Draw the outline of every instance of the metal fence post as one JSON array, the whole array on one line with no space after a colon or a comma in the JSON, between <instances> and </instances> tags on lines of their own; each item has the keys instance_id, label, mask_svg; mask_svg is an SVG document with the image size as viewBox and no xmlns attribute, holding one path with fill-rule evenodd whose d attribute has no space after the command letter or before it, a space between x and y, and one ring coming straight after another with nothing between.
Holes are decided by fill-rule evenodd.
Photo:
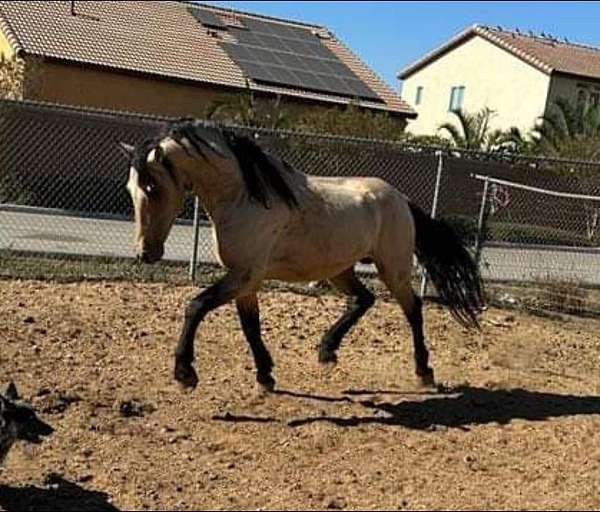
<instances>
[{"instance_id":1,"label":"metal fence post","mask_svg":"<svg viewBox=\"0 0 600 512\"><path fill-rule=\"evenodd\" d=\"M441 183L441 178L443 170L443 155L442 151L437 150L435 153L438 158L438 164L437 168L436 181L434 190L434 194L431 211L431 217L433 220L436 216L439 198L440 187ZM421 281L420 294L421 297L424 297L427 289L427 280L428 282L427 274L425 269L423 269Z\"/></svg>"},{"instance_id":2,"label":"metal fence post","mask_svg":"<svg viewBox=\"0 0 600 512\"><path fill-rule=\"evenodd\" d=\"M196 195L194 202L193 233L194 231L192 253L191 255L189 271L190 280L193 282L195 279L197 263L197 258L199 238L199 216L200 218L199 209L199 199Z\"/></svg>"},{"instance_id":3,"label":"metal fence post","mask_svg":"<svg viewBox=\"0 0 600 512\"><path fill-rule=\"evenodd\" d=\"M484 225L486 218L487 201L489 184L489 177L485 176L484 182L482 198L479 211L476 237L475 250L475 258L477 266L479 267L482 249L483 241L483 235Z\"/></svg>"}]
</instances>

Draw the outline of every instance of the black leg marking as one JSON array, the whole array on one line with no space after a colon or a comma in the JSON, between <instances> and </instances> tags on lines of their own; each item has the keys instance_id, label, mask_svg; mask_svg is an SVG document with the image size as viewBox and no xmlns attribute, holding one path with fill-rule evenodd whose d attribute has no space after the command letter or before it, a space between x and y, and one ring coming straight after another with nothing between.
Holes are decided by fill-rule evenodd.
<instances>
[{"instance_id":1,"label":"black leg marking","mask_svg":"<svg viewBox=\"0 0 600 512\"><path fill-rule=\"evenodd\" d=\"M416 374L420 377L424 385L434 385L434 374L432 369L428 366L429 354L425 344L425 340L423 330L422 301L418 296L414 295L413 310L406 314L412 330L414 347L414 354L416 370Z\"/></svg>"},{"instance_id":2,"label":"black leg marking","mask_svg":"<svg viewBox=\"0 0 600 512\"><path fill-rule=\"evenodd\" d=\"M175 353L175 379L186 387L195 388L198 382L198 377L192 365L194 358L194 339L196 331L200 323L209 312L230 301L238 294L245 282L229 274L191 300L186 309L184 322L181 334Z\"/></svg>"},{"instance_id":3,"label":"black leg marking","mask_svg":"<svg viewBox=\"0 0 600 512\"><path fill-rule=\"evenodd\" d=\"M354 297L350 302L347 310L329 330L324 336L321 342L319 352L319 361L322 363L337 363L337 357L336 352L339 348L343 338L347 333L358 321L375 302L375 297L360 281L356 276L353 269L351 269L330 280L334 286L345 293Z\"/></svg>"},{"instance_id":4,"label":"black leg marking","mask_svg":"<svg viewBox=\"0 0 600 512\"><path fill-rule=\"evenodd\" d=\"M257 297L255 293L236 299L236 305L243 331L252 351L253 356L257 372L257 382L270 391L274 390L275 382L271 374L272 369L274 365L269 352L262 340L260 326L260 317Z\"/></svg>"}]
</instances>

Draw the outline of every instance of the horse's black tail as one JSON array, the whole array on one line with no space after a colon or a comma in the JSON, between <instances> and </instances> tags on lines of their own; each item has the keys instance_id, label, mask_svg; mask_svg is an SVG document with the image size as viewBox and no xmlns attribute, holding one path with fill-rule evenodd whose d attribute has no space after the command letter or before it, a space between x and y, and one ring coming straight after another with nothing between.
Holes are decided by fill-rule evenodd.
<instances>
[{"instance_id":1,"label":"horse's black tail","mask_svg":"<svg viewBox=\"0 0 600 512\"><path fill-rule=\"evenodd\" d=\"M451 313L464 327L479 327L477 316L484 304L483 287L477 264L465 246L464 241L458 236L450 225L443 221L433 219L417 206L409 203L416 230L416 255L419 261L425 268L441 299L448 307Z\"/></svg>"}]
</instances>

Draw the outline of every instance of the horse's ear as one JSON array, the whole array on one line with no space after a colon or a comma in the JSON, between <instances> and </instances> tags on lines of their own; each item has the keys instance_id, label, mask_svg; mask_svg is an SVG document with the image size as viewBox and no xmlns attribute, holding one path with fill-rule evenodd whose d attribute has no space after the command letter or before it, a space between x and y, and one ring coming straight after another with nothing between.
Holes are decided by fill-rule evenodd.
<instances>
[{"instance_id":1,"label":"horse's ear","mask_svg":"<svg viewBox=\"0 0 600 512\"><path fill-rule=\"evenodd\" d=\"M127 143L121 141L121 142L118 143L118 146L123 155L129 160L130 160L133 155L135 151L135 147Z\"/></svg>"},{"instance_id":2,"label":"horse's ear","mask_svg":"<svg viewBox=\"0 0 600 512\"><path fill-rule=\"evenodd\" d=\"M5 395L9 400L15 400L19 399L18 391L14 382L11 382L8 386L6 390Z\"/></svg>"},{"instance_id":3,"label":"horse's ear","mask_svg":"<svg viewBox=\"0 0 600 512\"><path fill-rule=\"evenodd\" d=\"M163 148L159 145L157 145L155 149L154 147L153 154L153 160L154 162L159 164L163 162L165 156L165 152Z\"/></svg>"}]
</instances>

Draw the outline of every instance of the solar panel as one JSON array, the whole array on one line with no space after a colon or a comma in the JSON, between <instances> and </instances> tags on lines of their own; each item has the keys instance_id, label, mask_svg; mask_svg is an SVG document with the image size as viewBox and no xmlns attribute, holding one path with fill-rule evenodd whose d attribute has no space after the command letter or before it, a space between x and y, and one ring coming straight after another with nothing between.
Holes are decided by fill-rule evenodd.
<instances>
[{"instance_id":1,"label":"solar panel","mask_svg":"<svg viewBox=\"0 0 600 512\"><path fill-rule=\"evenodd\" d=\"M383 101L315 35L310 30L251 18L244 19L245 29L230 27L229 31L237 42L224 42L220 43L229 55L242 69L247 76L258 82L294 87L319 92L323 92L372 100Z\"/></svg>"},{"instance_id":2,"label":"solar panel","mask_svg":"<svg viewBox=\"0 0 600 512\"><path fill-rule=\"evenodd\" d=\"M279 75L282 79L281 84L288 84L296 86L300 86L300 82L299 79L293 70L286 68L280 68Z\"/></svg>"},{"instance_id":3,"label":"solar panel","mask_svg":"<svg viewBox=\"0 0 600 512\"><path fill-rule=\"evenodd\" d=\"M205 26L214 28L227 29L227 26L223 22L217 15L210 11L205 10L191 7L189 7L188 10L192 15L198 21Z\"/></svg>"}]
</instances>

